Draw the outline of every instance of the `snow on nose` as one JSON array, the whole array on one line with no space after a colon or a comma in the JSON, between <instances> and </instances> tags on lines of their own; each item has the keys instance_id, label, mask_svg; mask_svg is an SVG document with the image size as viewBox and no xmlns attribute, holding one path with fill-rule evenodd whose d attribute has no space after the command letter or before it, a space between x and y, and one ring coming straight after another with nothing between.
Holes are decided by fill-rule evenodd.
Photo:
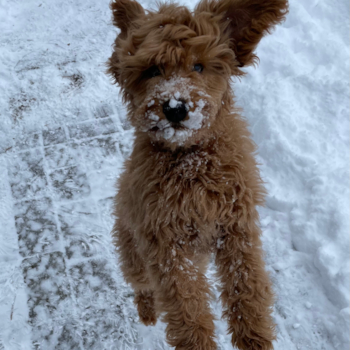
<instances>
[{"instance_id":1,"label":"snow on nose","mask_svg":"<svg viewBox=\"0 0 350 350\"><path fill-rule=\"evenodd\" d=\"M173 98L171 100L167 101L163 104L163 112L169 122L178 123L185 119L187 115L187 111L185 102L181 100L177 100Z\"/></svg>"}]
</instances>

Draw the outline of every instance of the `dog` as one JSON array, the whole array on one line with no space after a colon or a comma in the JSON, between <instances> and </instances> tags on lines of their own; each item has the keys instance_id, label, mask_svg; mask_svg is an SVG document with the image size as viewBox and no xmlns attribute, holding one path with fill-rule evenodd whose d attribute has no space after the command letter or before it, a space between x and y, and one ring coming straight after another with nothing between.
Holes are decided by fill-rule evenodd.
<instances>
[{"instance_id":1,"label":"dog","mask_svg":"<svg viewBox=\"0 0 350 350\"><path fill-rule=\"evenodd\" d=\"M246 122L235 107L230 78L244 76L243 67L255 64L258 58L253 52L262 37L283 21L288 11L288 0L203 0L192 10L171 2L158 4L157 10L147 12L138 2L131 0L113 0L110 5L113 15L113 23L120 31L115 41L112 54L108 62L108 72L119 86L128 109L127 116L135 131L134 148L119 179L114 212L116 219L112 234L118 252L124 278L133 287L140 320L146 325L154 325L161 314L166 326L167 342L178 350L206 350L217 349L212 312L209 305L212 292L205 275L209 257L214 255L221 288L221 300L233 346L243 350L272 350L276 327L271 316L274 297L270 279L265 270L260 235L257 206L263 205L265 192L255 158L256 147L251 138Z\"/></svg>"}]
</instances>

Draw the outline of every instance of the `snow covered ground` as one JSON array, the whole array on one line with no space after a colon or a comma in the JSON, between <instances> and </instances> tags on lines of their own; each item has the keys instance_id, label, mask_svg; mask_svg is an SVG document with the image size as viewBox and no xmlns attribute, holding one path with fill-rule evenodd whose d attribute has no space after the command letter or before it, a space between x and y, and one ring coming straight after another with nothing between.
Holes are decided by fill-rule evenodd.
<instances>
[{"instance_id":1,"label":"snow covered ground","mask_svg":"<svg viewBox=\"0 0 350 350\"><path fill-rule=\"evenodd\" d=\"M132 146L132 130L125 119L125 110L118 96L118 90L104 74L104 63L110 55L115 32L111 24L108 0L1 0L0 5L0 324L0 350L127 349L153 350L168 349L164 336L164 323L150 329L140 325L134 308L132 291L121 276L109 233L113 222L110 213L115 181ZM349 5L348 1L291 0L288 20L261 43L258 51L260 67L247 69L248 76L233 83L238 103L243 108L258 147L262 175L269 193L266 207L260 210L266 261L278 296L273 315L279 328L275 348L279 350L309 349L322 350L349 350ZM231 349L225 323L220 320L220 304L214 299L213 308L217 316L217 338L222 350ZM152 6L148 1L142 1L145 7ZM209 277L214 273L211 265Z\"/></svg>"}]
</instances>

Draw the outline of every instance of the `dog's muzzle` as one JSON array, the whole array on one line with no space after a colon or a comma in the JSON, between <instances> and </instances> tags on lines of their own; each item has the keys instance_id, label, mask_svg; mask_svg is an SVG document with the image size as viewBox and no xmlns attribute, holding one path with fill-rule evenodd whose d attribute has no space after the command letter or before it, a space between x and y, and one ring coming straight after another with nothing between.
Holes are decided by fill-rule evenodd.
<instances>
[{"instance_id":1,"label":"dog's muzzle","mask_svg":"<svg viewBox=\"0 0 350 350\"><path fill-rule=\"evenodd\" d=\"M168 101L163 104L163 112L167 120L174 123L178 123L185 119L187 115L187 109L184 101L178 100L180 101L176 101L176 106Z\"/></svg>"}]
</instances>

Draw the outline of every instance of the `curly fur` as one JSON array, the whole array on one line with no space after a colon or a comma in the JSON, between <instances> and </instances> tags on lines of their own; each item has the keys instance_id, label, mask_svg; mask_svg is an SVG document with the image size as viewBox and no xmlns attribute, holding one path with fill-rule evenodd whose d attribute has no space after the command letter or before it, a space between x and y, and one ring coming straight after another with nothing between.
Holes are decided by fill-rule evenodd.
<instances>
[{"instance_id":1,"label":"curly fur","mask_svg":"<svg viewBox=\"0 0 350 350\"><path fill-rule=\"evenodd\" d=\"M119 252L122 271L126 280L135 289L135 300L141 321L147 325L155 324L159 313L163 314L169 344L177 349L196 350L216 349L213 318L209 305L211 293L205 274L209 255L214 252L218 276L222 284L221 297L233 345L245 350L271 350L275 333L271 313L273 294L270 281L264 267L256 207L263 204L265 193L254 156L255 148L244 120L234 106L230 83L230 76L242 76L241 66L255 63L254 49L264 34L283 19L287 12L287 0L202 0L192 13L186 8L173 3L160 4L156 11L146 11L134 0L115 0L111 5L114 24L120 29L109 64L108 71L119 85L128 108L128 117L135 129L134 149L118 182L118 193L115 199L116 222L113 231L116 246ZM191 128L184 122L182 127L169 127L168 135L160 129L166 122L161 106L165 99L174 98L178 93L188 104L189 115L203 115L199 127ZM147 74L152 66L157 66L161 74L150 78ZM192 67L199 62L204 68L202 73L194 72Z\"/></svg>"}]
</instances>

